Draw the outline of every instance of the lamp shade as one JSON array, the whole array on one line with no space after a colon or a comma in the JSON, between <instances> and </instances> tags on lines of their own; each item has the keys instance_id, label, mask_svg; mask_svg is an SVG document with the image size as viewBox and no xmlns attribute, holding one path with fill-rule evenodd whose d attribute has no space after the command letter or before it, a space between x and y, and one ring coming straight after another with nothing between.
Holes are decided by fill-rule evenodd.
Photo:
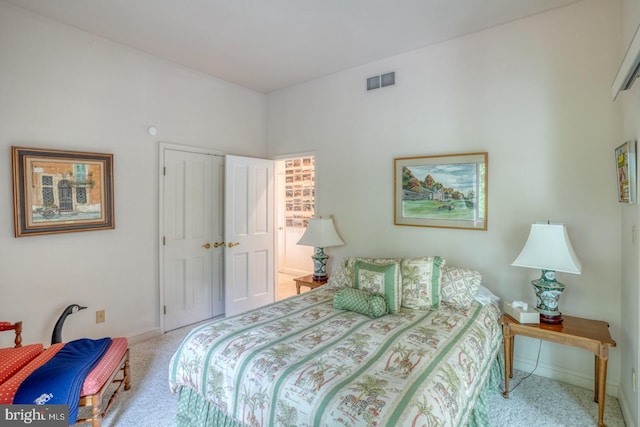
<instances>
[{"instance_id":1,"label":"lamp shade","mask_svg":"<svg viewBox=\"0 0 640 427\"><path fill-rule=\"evenodd\" d=\"M344 245L344 243L336 231L333 222L332 218L312 218L309 220L307 228L303 235L297 243L298 245L319 247L322 248Z\"/></svg>"},{"instance_id":2,"label":"lamp shade","mask_svg":"<svg viewBox=\"0 0 640 427\"><path fill-rule=\"evenodd\" d=\"M512 264L514 266L525 267L563 272L576 274L580 274L582 266L573 248L565 224L536 223L532 224L529 236L525 245L521 252Z\"/></svg>"}]
</instances>

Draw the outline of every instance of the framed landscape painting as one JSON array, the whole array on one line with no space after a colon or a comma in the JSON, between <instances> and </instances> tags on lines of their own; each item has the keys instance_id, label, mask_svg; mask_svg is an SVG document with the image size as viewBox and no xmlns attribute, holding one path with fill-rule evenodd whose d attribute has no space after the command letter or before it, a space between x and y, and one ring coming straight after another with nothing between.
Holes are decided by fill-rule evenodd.
<instances>
[{"instance_id":1,"label":"framed landscape painting","mask_svg":"<svg viewBox=\"0 0 640 427\"><path fill-rule=\"evenodd\" d=\"M12 159L15 237L46 234L85 231L114 228L113 183L113 155L108 154L16 147L12 147Z\"/></svg>"},{"instance_id":2,"label":"framed landscape painting","mask_svg":"<svg viewBox=\"0 0 640 427\"><path fill-rule=\"evenodd\" d=\"M487 229L488 152L400 158L394 159L394 188L395 224L399 225L483 230Z\"/></svg>"}]
</instances>

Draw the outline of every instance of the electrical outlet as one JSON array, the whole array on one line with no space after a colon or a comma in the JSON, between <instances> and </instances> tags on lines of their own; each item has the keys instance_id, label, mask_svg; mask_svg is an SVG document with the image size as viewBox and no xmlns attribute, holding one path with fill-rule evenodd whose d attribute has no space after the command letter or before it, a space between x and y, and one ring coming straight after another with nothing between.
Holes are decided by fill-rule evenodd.
<instances>
[{"instance_id":1,"label":"electrical outlet","mask_svg":"<svg viewBox=\"0 0 640 427\"><path fill-rule=\"evenodd\" d=\"M101 323L105 322L105 310L98 310L100 311L96 311L96 323Z\"/></svg>"}]
</instances>

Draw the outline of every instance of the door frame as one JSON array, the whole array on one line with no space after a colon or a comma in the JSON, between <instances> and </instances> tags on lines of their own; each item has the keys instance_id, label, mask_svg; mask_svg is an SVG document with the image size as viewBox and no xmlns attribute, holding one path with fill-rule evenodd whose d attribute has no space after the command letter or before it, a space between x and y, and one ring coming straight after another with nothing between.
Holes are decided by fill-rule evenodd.
<instances>
[{"instance_id":1,"label":"door frame","mask_svg":"<svg viewBox=\"0 0 640 427\"><path fill-rule=\"evenodd\" d=\"M164 178L165 150L175 150L215 156L225 156L226 153L206 148L179 144L166 142L160 142L158 146L159 153L158 160L158 220L159 218L157 240L159 268L158 269L159 300L158 313L160 329L161 334L166 333L165 322L165 317L163 314L165 303L164 262L164 249L163 240L164 232L163 228L164 220Z\"/></svg>"}]
</instances>

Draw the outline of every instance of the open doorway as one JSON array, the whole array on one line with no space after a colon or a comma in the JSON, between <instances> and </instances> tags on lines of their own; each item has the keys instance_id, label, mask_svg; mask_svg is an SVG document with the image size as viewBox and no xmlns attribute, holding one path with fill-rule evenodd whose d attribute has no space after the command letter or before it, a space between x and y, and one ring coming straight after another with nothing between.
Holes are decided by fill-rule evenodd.
<instances>
[{"instance_id":1,"label":"open doorway","mask_svg":"<svg viewBox=\"0 0 640 427\"><path fill-rule=\"evenodd\" d=\"M315 215L315 155L301 155L294 157L276 160L277 192L277 238L278 250L276 299L280 300L296 294L294 278L313 273L313 264L311 258L313 254L313 248L296 244L306 229L309 219Z\"/></svg>"}]
</instances>

